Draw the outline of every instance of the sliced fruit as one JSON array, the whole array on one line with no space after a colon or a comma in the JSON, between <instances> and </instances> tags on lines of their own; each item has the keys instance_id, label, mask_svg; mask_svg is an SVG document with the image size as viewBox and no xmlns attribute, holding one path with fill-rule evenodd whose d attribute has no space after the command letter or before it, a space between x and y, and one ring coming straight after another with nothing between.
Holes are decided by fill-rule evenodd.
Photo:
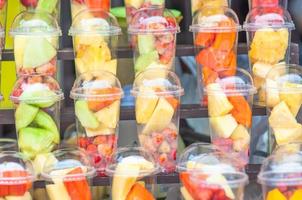
<instances>
[{"instance_id":1,"label":"sliced fruit","mask_svg":"<svg viewBox=\"0 0 302 200\"><path fill-rule=\"evenodd\" d=\"M24 51L27 43L28 37L24 36L22 36L16 35L14 38L14 54L15 62L17 67L22 67L23 65Z\"/></svg>"},{"instance_id":2,"label":"sliced fruit","mask_svg":"<svg viewBox=\"0 0 302 200\"><path fill-rule=\"evenodd\" d=\"M275 106L271 112L271 113L268 120L269 120L269 125L274 129L275 129L282 128L280 129L287 128L292 128L296 127L297 122L286 103L283 101L280 102L280 103Z\"/></svg>"},{"instance_id":3,"label":"sliced fruit","mask_svg":"<svg viewBox=\"0 0 302 200\"><path fill-rule=\"evenodd\" d=\"M48 62L53 58L56 56L57 52L55 48L43 37L33 36L35 37L31 37L27 40L27 44L24 51L23 63L23 67L26 68L31 68L39 66L44 64Z\"/></svg>"},{"instance_id":4,"label":"sliced fruit","mask_svg":"<svg viewBox=\"0 0 302 200\"><path fill-rule=\"evenodd\" d=\"M276 189L269 191L267 195L266 200L287 200L287 199L280 191L280 190L276 188Z\"/></svg>"},{"instance_id":5,"label":"sliced fruit","mask_svg":"<svg viewBox=\"0 0 302 200\"><path fill-rule=\"evenodd\" d=\"M152 51L152 52L145 54L141 55L136 59L135 66L135 72L140 72L144 70L151 64L158 61L159 60L159 56L157 51Z\"/></svg>"},{"instance_id":6,"label":"sliced fruit","mask_svg":"<svg viewBox=\"0 0 302 200\"><path fill-rule=\"evenodd\" d=\"M209 117L216 117L225 115L229 113L233 108L232 104L229 101L227 97L224 93L223 89L221 87L218 83L212 83L207 86L208 102Z\"/></svg>"},{"instance_id":7,"label":"sliced fruit","mask_svg":"<svg viewBox=\"0 0 302 200\"><path fill-rule=\"evenodd\" d=\"M155 93L155 92L152 88L148 87L140 87L139 92L141 93L137 96L135 104L136 120L138 124L144 124L148 122L154 111L158 102L159 98Z\"/></svg>"},{"instance_id":8,"label":"sliced fruit","mask_svg":"<svg viewBox=\"0 0 302 200\"><path fill-rule=\"evenodd\" d=\"M97 34L79 34L74 36L74 41L76 48L77 52L79 48L79 47L83 45L87 46L92 45L98 45L98 46L105 42L104 37L103 35ZM91 18L94 16L91 16L87 18Z\"/></svg>"},{"instance_id":9,"label":"sliced fruit","mask_svg":"<svg viewBox=\"0 0 302 200\"><path fill-rule=\"evenodd\" d=\"M116 168L116 170L113 178L112 189L112 200L122 200L126 199L127 196L131 189L135 183L139 175L140 171L140 166L138 165L122 163L119 163Z\"/></svg>"},{"instance_id":10,"label":"sliced fruit","mask_svg":"<svg viewBox=\"0 0 302 200\"><path fill-rule=\"evenodd\" d=\"M56 93L50 90L44 89L40 89L42 90L24 90L20 97L19 96L20 101L25 102L34 106L36 106L42 108L50 107L50 106L54 105L54 103L58 101L58 97ZM37 100L32 100L32 99L36 99Z\"/></svg>"},{"instance_id":11,"label":"sliced fruit","mask_svg":"<svg viewBox=\"0 0 302 200\"><path fill-rule=\"evenodd\" d=\"M273 65L261 62L257 62L253 64L253 69L252 67L253 73L253 75L261 78L265 79L270 70L275 66Z\"/></svg>"},{"instance_id":12,"label":"sliced fruit","mask_svg":"<svg viewBox=\"0 0 302 200\"><path fill-rule=\"evenodd\" d=\"M20 103L17 108L15 114L15 119L16 127L17 131L22 128L24 128L31 124L34 119L36 116L39 110L40 109L34 106L29 105L25 103Z\"/></svg>"},{"instance_id":13,"label":"sliced fruit","mask_svg":"<svg viewBox=\"0 0 302 200\"><path fill-rule=\"evenodd\" d=\"M266 88L266 103L268 107L273 107L277 105L281 100L280 99L278 88L278 83L275 81L270 79L266 79L266 84L265 82Z\"/></svg>"},{"instance_id":14,"label":"sliced fruit","mask_svg":"<svg viewBox=\"0 0 302 200\"><path fill-rule=\"evenodd\" d=\"M14 169L16 170L12 170L2 171L2 177L9 178L18 178L22 180L18 183L14 184L9 183L5 184L5 182L2 182L0 186L0 195L3 196L18 197L27 197L26 193L32 186L32 182L29 180L23 179L23 182L22 179L28 176L28 173L22 169L23 170Z\"/></svg>"},{"instance_id":15,"label":"sliced fruit","mask_svg":"<svg viewBox=\"0 0 302 200\"><path fill-rule=\"evenodd\" d=\"M167 127L171 121L174 114L174 109L171 105L165 98L161 97L159 100L157 105L149 120L145 126L144 127L142 133L145 134L149 134L153 132L154 131L160 131Z\"/></svg>"},{"instance_id":16,"label":"sliced fruit","mask_svg":"<svg viewBox=\"0 0 302 200\"><path fill-rule=\"evenodd\" d=\"M102 124L101 123L99 127L95 129L85 128L86 133L87 137L94 137L100 135L111 135L115 133L115 129L108 128L106 127Z\"/></svg>"},{"instance_id":17,"label":"sliced fruit","mask_svg":"<svg viewBox=\"0 0 302 200\"><path fill-rule=\"evenodd\" d=\"M42 172L43 168L49 166L49 165L52 166L57 162L57 160L52 153L45 153L41 154L38 154L35 158L33 162L33 164L34 170L36 174L40 174ZM46 165L48 166L45 166Z\"/></svg>"},{"instance_id":18,"label":"sliced fruit","mask_svg":"<svg viewBox=\"0 0 302 200\"><path fill-rule=\"evenodd\" d=\"M195 45L205 47L209 47L214 41L215 37L215 33L198 32L197 34L196 32L195 41Z\"/></svg>"},{"instance_id":19,"label":"sliced fruit","mask_svg":"<svg viewBox=\"0 0 302 200\"><path fill-rule=\"evenodd\" d=\"M115 76L117 73L117 59L112 59L114 60L107 61L102 65L100 67L101 70L107 71L113 73Z\"/></svg>"},{"instance_id":20,"label":"sliced fruit","mask_svg":"<svg viewBox=\"0 0 302 200\"><path fill-rule=\"evenodd\" d=\"M250 141L250 135L248 131L243 125L239 124L232 134L231 137L231 138L233 141L233 149L236 151L241 152L239 151L244 151L249 147Z\"/></svg>"},{"instance_id":21,"label":"sliced fruit","mask_svg":"<svg viewBox=\"0 0 302 200\"><path fill-rule=\"evenodd\" d=\"M46 185L46 189L48 196L50 200L59 200L57 199L64 200L72 200L67 191L63 182L61 181L62 182L57 182L54 184L48 184Z\"/></svg>"},{"instance_id":22,"label":"sliced fruit","mask_svg":"<svg viewBox=\"0 0 302 200\"><path fill-rule=\"evenodd\" d=\"M90 111L88 105L87 101L83 100L79 100L75 102L75 113L78 119L82 125L84 127L88 128L95 129L99 127L99 123L96 117L93 112Z\"/></svg>"},{"instance_id":23,"label":"sliced fruit","mask_svg":"<svg viewBox=\"0 0 302 200\"><path fill-rule=\"evenodd\" d=\"M146 54L151 52L155 50L155 39L153 35L151 34L138 34L137 38L139 54Z\"/></svg>"},{"instance_id":24,"label":"sliced fruit","mask_svg":"<svg viewBox=\"0 0 302 200\"><path fill-rule=\"evenodd\" d=\"M57 144L59 144L60 140L60 134L58 130L57 126L55 122L49 114L41 110L40 109L36 116L33 122L41 128L43 128L50 131L54 134L54 142Z\"/></svg>"},{"instance_id":25,"label":"sliced fruit","mask_svg":"<svg viewBox=\"0 0 302 200\"><path fill-rule=\"evenodd\" d=\"M206 180L209 184L213 184L217 185L216 184L221 186L224 190L227 197L231 199L235 199L235 196L232 190L228 184L226 179L223 175L219 174L212 174L214 175L210 175Z\"/></svg>"},{"instance_id":26,"label":"sliced fruit","mask_svg":"<svg viewBox=\"0 0 302 200\"><path fill-rule=\"evenodd\" d=\"M120 101L114 101L112 104L102 109L95 113L94 114L98 121L103 125L108 128L114 129L115 128L116 128L119 121L120 105Z\"/></svg>"},{"instance_id":27,"label":"sliced fruit","mask_svg":"<svg viewBox=\"0 0 302 200\"><path fill-rule=\"evenodd\" d=\"M111 97L113 98L108 98L92 100L88 100L88 106L91 111L96 112L110 105L115 101L119 99L118 97ZM111 87L113 88L107 88L99 89L88 91L89 94L104 95L115 95L120 92L120 89L115 87ZM109 80L107 81L112 81L110 80Z\"/></svg>"},{"instance_id":28,"label":"sliced fruit","mask_svg":"<svg viewBox=\"0 0 302 200\"><path fill-rule=\"evenodd\" d=\"M296 125L290 128L273 128L273 132L277 143L278 145L287 144L293 142L301 142L302 140L302 125L297 123Z\"/></svg>"},{"instance_id":29,"label":"sliced fruit","mask_svg":"<svg viewBox=\"0 0 302 200\"><path fill-rule=\"evenodd\" d=\"M22 196L5 196L5 200L32 200L32 198L29 192L27 192Z\"/></svg>"},{"instance_id":30,"label":"sliced fruit","mask_svg":"<svg viewBox=\"0 0 302 200\"><path fill-rule=\"evenodd\" d=\"M243 125L247 127L251 127L252 121L252 113L251 108L245 97L242 96L238 94L239 95L232 96L228 96L228 98L230 102L233 106L233 108L231 111L232 116L235 118L238 123Z\"/></svg>"},{"instance_id":31,"label":"sliced fruit","mask_svg":"<svg viewBox=\"0 0 302 200\"><path fill-rule=\"evenodd\" d=\"M135 183L130 191L127 196L126 200L153 200L155 199L152 194L153 193L151 193L143 186L139 183Z\"/></svg>"},{"instance_id":32,"label":"sliced fruit","mask_svg":"<svg viewBox=\"0 0 302 200\"><path fill-rule=\"evenodd\" d=\"M280 91L280 99L285 102L291 111L294 117L295 116L296 116L301 106L302 102L302 93L298 91L299 92L291 91L288 92L284 90L286 89L291 90L295 88L300 88L301 90L302 85L300 84L288 83L284 83L282 86L282 91Z\"/></svg>"},{"instance_id":33,"label":"sliced fruit","mask_svg":"<svg viewBox=\"0 0 302 200\"><path fill-rule=\"evenodd\" d=\"M135 9L139 9L142 5L144 2L144 0L125 0L126 7L127 6L134 7Z\"/></svg>"},{"instance_id":34,"label":"sliced fruit","mask_svg":"<svg viewBox=\"0 0 302 200\"><path fill-rule=\"evenodd\" d=\"M53 13L55 9L58 2L58 0L39 0L37 5L36 10L42 11L50 13Z\"/></svg>"},{"instance_id":35,"label":"sliced fruit","mask_svg":"<svg viewBox=\"0 0 302 200\"><path fill-rule=\"evenodd\" d=\"M237 123L234 117L230 114L220 117L210 117L210 123L211 127L216 135L223 138L229 138L237 127L238 124Z\"/></svg>"},{"instance_id":36,"label":"sliced fruit","mask_svg":"<svg viewBox=\"0 0 302 200\"><path fill-rule=\"evenodd\" d=\"M291 196L289 200L298 200L302 199L302 189L299 189L295 190L294 194Z\"/></svg>"},{"instance_id":37,"label":"sliced fruit","mask_svg":"<svg viewBox=\"0 0 302 200\"><path fill-rule=\"evenodd\" d=\"M194 200L192 196L190 194L185 187L181 187L180 189L182 196L184 199L185 200Z\"/></svg>"},{"instance_id":38,"label":"sliced fruit","mask_svg":"<svg viewBox=\"0 0 302 200\"><path fill-rule=\"evenodd\" d=\"M212 47L217 50L220 51L224 52L228 52L232 51L233 48L236 40L236 36L237 36L236 32L218 32L220 33L216 33L215 39L213 44ZM234 22L233 24L235 25Z\"/></svg>"}]
</instances>

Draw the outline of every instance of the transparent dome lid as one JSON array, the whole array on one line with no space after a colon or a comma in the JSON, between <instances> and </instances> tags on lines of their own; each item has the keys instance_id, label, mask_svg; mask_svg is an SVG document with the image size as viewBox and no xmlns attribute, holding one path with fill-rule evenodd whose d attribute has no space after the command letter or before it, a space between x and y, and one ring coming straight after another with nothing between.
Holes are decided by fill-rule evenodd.
<instances>
[{"instance_id":1,"label":"transparent dome lid","mask_svg":"<svg viewBox=\"0 0 302 200\"><path fill-rule=\"evenodd\" d=\"M296 65L286 65L282 64L284 65L276 65L278 66L272 68L268 73L266 77L266 82L264 87L268 90L275 90L284 93L302 93L302 66Z\"/></svg>"},{"instance_id":2,"label":"transparent dome lid","mask_svg":"<svg viewBox=\"0 0 302 200\"><path fill-rule=\"evenodd\" d=\"M226 70L222 70L217 72L217 77L215 81L215 82L209 84L204 88L204 92L207 94L221 94L221 92L225 93L226 95L233 96L240 95L245 96L250 95L256 93L256 87L254 87L252 76L251 77L250 73L243 69L238 68L237 67L235 71Z\"/></svg>"},{"instance_id":3,"label":"transparent dome lid","mask_svg":"<svg viewBox=\"0 0 302 200\"><path fill-rule=\"evenodd\" d=\"M295 29L295 26L289 13L287 10L281 7L257 7L255 8L251 9L247 16L243 27L246 31L255 31L259 29L266 28L278 29L285 28L291 30Z\"/></svg>"},{"instance_id":4,"label":"transparent dome lid","mask_svg":"<svg viewBox=\"0 0 302 200\"><path fill-rule=\"evenodd\" d=\"M154 34L159 33L157 34L170 33L176 33L180 31L178 24L172 12L166 9L165 9L161 6L151 6L153 7L145 8L141 9L135 13L129 25L128 29L128 33L133 35L140 34Z\"/></svg>"},{"instance_id":5,"label":"transparent dome lid","mask_svg":"<svg viewBox=\"0 0 302 200\"><path fill-rule=\"evenodd\" d=\"M106 71L99 70L97 71L92 71L84 73L81 74L75 81L72 89L70 93L70 97L73 99L120 99L122 98L124 94L119 80L118 79L115 75L111 73Z\"/></svg>"},{"instance_id":6,"label":"transparent dome lid","mask_svg":"<svg viewBox=\"0 0 302 200\"><path fill-rule=\"evenodd\" d=\"M239 22L238 17L235 12L231 9L227 7L221 7L205 6L200 9L196 11L193 17L192 24L190 27L190 31L195 32L231 32L240 31L241 27Z\"/></svg>"},{"instance_id":7,"label":"transparent dome lid","mask_svg":"<svg viewBox=\"0 0 302 200\"><path fill-rule=\"evenodd\" d=\"M109 36L112 35L116 35L121 34L121 29L119 26L117 19L111 14L110 13L103 10L95 9L86 9L80 12L74 17L72 25L69 31L69 35L92 34L97 34Z\"/></svg>"},{"instance_id":8,"label":"transparent dome lid","mask_svg":"<svg viewBox=\"0 0 302 200\"><path fill-rule=\"evenodd\" d=\"M164 68L150 68L139 73L135 78L131 92L133 96L147 96L145 97L151 96L151 98L155 94L159 96L164 96L168 95L179 96L183 95L184 91L182 87L179 79L177 75L173 72ZM145 88L150 88L146 91Z\"/></svg>"},{"instance_id":9,"label":"transparent dome lid","mask_svg":"<svg viewBox=\"0 0 302 200\"><path fill-rule=\"evenodd\" d=\"M40 103L41 107L45 107L41 105L49 105L48 103L59 101L63 99L64 99L64 95L60 87L58 82L51 76L40 75L34 74L36 75L25 75L20 77L16 82L13 88L10 98L14 103L25 102L30 104L33 103Z\"/></svg>"},{"instance_id":10,"label":"transparent dome lid","mask_svg":"<svg viewBox=\"0 0 302 200\"><path fill-rule=\"evenodd\" d=\"M272 155L266 159L263 163L261 167L260 173L258 175L258 182L263 185L273 186L288 185L298 185L302 184L302 155L301 151L291 151L293 152L288 151L285 153L281 151Z\"/></svg>"},{"instance_id":11,"label":"transparent dome lid","mask_svg":"<svg viewBox=\"0 0 302 200\"><path fill-rule=\"evenodd\" d=\"M28 35L33 36L31 35L52 36L60 36L62 33L57 21L56 20L52 15L46 12L38 11L24 11L17 15L14 20L12 24L10 29L10 33L12 36L21 35Z\"/></svg>"},{"instance_id":12,"label":"transparent dome lid","mask_svg":"<svg viewBox=\"0 0 302 200\"><path fill-rule=\"evenodd\" d=\"M31 184L34 180L35 176L33 167L30 160L26 159L25 156L18 152L12 151L2 151L0 154L0 184L14 185L26 183Z\"/></svg>"},{"instance_id":13,"label":"transparent dome lid","mask_svg":"<svg viewBox=\"0 0 302 200\"><path fill-rule=\"evenodd\" d=\"M135 174L135 176L140 178L153 175L161 171L159 166L152 155L142 148L140 147L126 147L124 148L118 148L118 150L113 154L112 158L112 162L107 166L106 170L106 174L109 176L116 176L114 175L123 176L130 176Z\"/></svg>"},{"instance_id":14,"label":"transparent dome lid","mask_svg":"<svg viewBox=\"0 0 302 200\"><path fill-rule=\"evenodd\" d=\"M92 164L92 162L87 154L82 150L78 148L65 148L54 151L53 155L52 159L48 159L44 165L41 175L43 179L48 180L60 179L69 180L73 180L82 179L86 177L91 178L95 176L96 171Z\"/></svg>"}]
</instances>

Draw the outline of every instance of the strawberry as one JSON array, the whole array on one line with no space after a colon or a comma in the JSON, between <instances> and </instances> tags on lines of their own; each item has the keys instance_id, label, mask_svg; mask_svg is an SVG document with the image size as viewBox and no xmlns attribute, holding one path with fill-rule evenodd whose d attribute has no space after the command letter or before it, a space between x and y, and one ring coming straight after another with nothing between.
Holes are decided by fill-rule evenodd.
<instances>
[{"instance_id":1,"label":"strawberry","mask_svg":"<svg viewBox=\"0 0 302 200\"><path fill-rule=\"evenodd\" d=\"M85 147L89 144L86 138L84 137L80 137L78 140L78 145L82 148L87 148Z\"/></svg>"}]
</instances>

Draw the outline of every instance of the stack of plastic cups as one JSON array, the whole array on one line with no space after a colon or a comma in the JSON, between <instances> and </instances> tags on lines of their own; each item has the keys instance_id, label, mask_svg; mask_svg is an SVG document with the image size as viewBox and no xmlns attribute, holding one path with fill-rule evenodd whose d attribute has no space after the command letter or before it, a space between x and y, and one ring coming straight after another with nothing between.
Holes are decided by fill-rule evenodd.
<instances>
[{"instance_id":1,"label":"stack of plastic cups","mask_svg":"<svg viewBox=\"0 0 302 200\"><path fill-rule=\"evenodd\" d=\"M238 33L241 29L238 19L234 11L226 7L204 7L194 14L193 22L190 29L194 34L194 43L198 70L199 88L202 95L204 89L207 85L213 83L219 76L220 71L224 71L224 76L231 76L235 74L237 65L236 63L237 57L237 43ZM207 104L207 98L202 98L201 104Z\"/></svg>"},{"instance_id":2,"label":"stack of plastic cups","mask_svg":"<svg viewBox=\"0 0 302 200\"><path fill-rule=\"evenodd\" d=\"M212 6L215 7L228 7L230 5L229 0L191 0L191 4L192 14L193 16L197 10L198 12L198 10L203 8L204 7Z\"/></svg>"},{"instance_id":3,"label":"stack of plastic cups","mask_svg":"<svg viewBox=\"0 0 302 200\"><path fill-rule=\"evenodd\" d=\"M22 5L22 11L24 10L29 11L33 11L46 12L53 16L59 21L60 19L60 7L61 3L60 0L20 0L20 4Z\"/></svg>"},{"instance_id":4,"label":"stack of plastic cups","mask_svg":"<svg viewBox=\"0 0 302 200\"><path fill-rule=\"evenodd\" d=\"M302 115L301 111L302 99L302 67L294 65L287 65L275 67L270 71L266 77L266 82L265 86L266 94L266 102L268 114L270 147L270 152L277 146L291 143L292 142L302 142Z\"/></svg>"},{"instance_id":5,"label":"stack of plastic cups","mask_svg":"<svg viewBox=\"0 0 302 200\"><path fill-rule=\"evenodd\" d=\"M179 119L180 97L183 93L180 82L176 74L166 69L160 68L158 69L149 69L142 72L136 77L133 86L132 93L135 98L135 108L138 136L141 146L147 151L154 156L156 160L162 167L164 172L172 172L175 170L177 153L179 125Z\"/></svg>"},{"instance_id":6,"label":"stack of plastic cups","mask_svg":"<svg viewBox=\"0 0 302 200\"><path fill-rule=\"evenodd\" d=\"M131 45L133 49L134 57L134 62L136 76L140 72L146 69L153 68L157 68L174 69L174 62L176 47L176 33L180 32L175 18L171 12L160 7L154 7L142 9L135 13L131 22L129 25L128 32L131 41Z\"/></svg>"},{"instance_id":7,"label":"stack of plastic cups","mask_svg":"<svg viewBox=\"0 0 302 200\"><path fill-rule=\"evenodd\" d=\"M254 83L258 90L258 94L255 99L255 103L259 105L265 106L265 89L262 87L265 82L265 78L270 70L279 64L284 64L289 62L290 50L291 32L295 27L289 14L287 11L280 7L258 7L251 10L247 16L244 24L244 28L247 33L247 44L249 49L248 51L250 67L252 71L253 75Z\"/></svg>"},{"instance_id":8,"label":"stack of plastic cups","mask_svg":"<svg viewBox=\"0 0 302 200\"><path fill-rule=\"evenodd\" d=\"M102 12L110 12L111 2L110 0L70 0L71 8L71 12L72 20L74 20L75 16L79 14L81 11L89 9L98 10L100 15L98 16L101 16Z\"/></svg>"},{"instance_id":9,"label":"stack of plastic cups","mask_svg":"<svg viewBox=\"0 0 302 200\"><path fill-rule=\"evenodd\" d=\"M111 200L123 200L127 199L132 200L137 199L152 200L156 199L155 194L156 182L156 178L154 175L160 172L160 168L152 156L146 151L142 148L121 148L114 154L112 163L108 166L106 170L106 174L110 177L111 185Z\"/></svg>"},{"instance_id":10,"label":"stack of plastic cups","mask_svg":"<svg viewBox=\"0 0 302 200\"><path fill-rule=\"evenodd\" d=\"M42 171L41 176L44 181L45 179L46 189L48 199L53 200L65 200L69 199L92 200L92 190L91 192L92 179L95 175L95 170L87 156L82 150L74 149L63 149L57 150L53 152L53 159L48 159L45 164Z\"/></svg>"},{"instance_id":11,"label":"stack of plastic cups","mask_svg":"<svg viewBox=\"0 0 302 200\"><path fill-rule=\"evenodd\" d=\"M101 70L108 71L116 75L117 71L117 63L116 50L118 43L118 35L121 34L121 30L115 17L109 13L105 11L101 10L85 10L76 15L74 19L73 18L73 23L70 29L69 34L73 36L73 42L75 58L76 73L79 75L82 73L95 70Z\"/></svg>"},{"instance_id":12,"label":"stack of plastic cups","mask_svg":"<svg viewBox=\"0 0 302 200\"><path fill-rule=\"evenodd\" d=\"M248 177L244 171L244 166L233 157L216 150L215 148L208 145L204 146L204 144L197 144L188 147L180 156L178 160L177 171L178 169L181 185L180 191L183 199L187 200L194 199L205 199L209 200L222 199L230 199L243 200L244 196L244 188L248 181Z\"/></svg>"},{"instance_id":13,"label":"stack of plastic cups","mask_svg":"<svg viewBox=\"0 0 302 200\"><path fill-rule=\"evenodd\" d=\"M302 178L301 176L302 172L302 167L301 163L302 163L301 151L280 151L269 157L263 162L260 172L258 176L258 182L262 185L263 200L284 200L288 199L293 200L300 200L302 197L302 188L301 190Z\"/></svg>"},{"instance_id":14,"label":"stack of plastic cups","mask_svg":"<svg viewBox=\"0 0 302 200\"><path fill-rule=\"evenodd\" d=\"M272 7L270 8L277 7L282 7L286 9L287 9L288 1L289 0L249 0L249 8L250 10L259 7L257 8L262 7Z\"/></svg>"},{"instance_id":15,"label":"stack of plastic cups","mask_svg":"<svg viewBox=\"0 0 302 200\"><path fill-rule=\"evenodd\" d=\"M1 152L0 155L0 199L24 199L28 200L32 199L33 188L32 187L35 176L33 168L30 161L26 159L19 153L12 151L7 152Z\"/></svg>"},{"instance_id":16,"label":"stack of plastic cups","mask_svg":"<svg viewBox=\"0 0 302 200\"><path fill-rule=\"evenodd\" d=\"M78 136L78 144L80 148L84 149L94 162L94 166L102 175L107 165L110 162L112 154L116 151L118 138L118 131L120 108L120 100L123 96L123 92L119 80L111 73L103 71L93 71L81 74L75 82L70 95L75 101L75 106L76 124Z\"/></svg>"},{"instance_id":17,"label":"stack of plastic cups","mask_svg":"<svg viewBox=\"0 0 302 200\"><path fill-rule=\"evenodd\" d=\"M141 9L146 9L154 7L161 7L163 10L165 7L165 0L143 0L139 1L131 0L124 0L125 5L126 9L126 13L127 23L130 24L132 23L132 19L137 12Z\"/></svg>"}]
</instances>

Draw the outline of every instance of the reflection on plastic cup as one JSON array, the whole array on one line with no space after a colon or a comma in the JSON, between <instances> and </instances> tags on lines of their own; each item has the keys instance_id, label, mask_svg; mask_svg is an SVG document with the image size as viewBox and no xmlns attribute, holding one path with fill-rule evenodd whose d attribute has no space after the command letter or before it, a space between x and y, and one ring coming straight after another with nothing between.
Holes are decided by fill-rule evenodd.
<instances>
[{"instance_id":1,"label":"reflection on plastic cup","mask_svg":"<svg viewBox=\"0 0 302 200\"><path fill-rule=\"evenodd\" d=\"M197 150L199 148L203 149L203 143L190 148L190 146L180 157L177 167L179 174L181 185L180 190L181 194L184 199L230 199L243 200L244 194L244 187L248 182L248 178L244 171L243 165L235 158L223 153L224 152L215 151L204 153Z\"/></svg>"},{"instance_id":2,"label":"reflection on plastic cup","mask_svg":"<svg viewBox=\"0 0 302 200\"><path fill-rule=\"evenodd\" d=\"M21 152L34 161L39 154L50 153L60 142L60 103L63 98L63 94L57 81L49 76L31 75L29 76L23 76L17 80L11 95L11 99L14 103L15 107L15 122L19 148Z\"/></svg>"},{"instance_id":3,"label":"reflection on plastic cup","mask_svg":"<svg viewBox=\"0 0 302 200\"><path fill-rule=\"evenodd\" d=\"M294 142L302 142L302 115L300 110L302 103L302 71L301 66L291 65L285 65L281 66L275 67L267 74L266 79L265 85L266 103L268 112L270 150L271 152L275 146L287 144Z\"/></svg>"},{"instance_id":4,"label":"reflection on plastic cup","mask_svg":"<svg viewBox=\"0 0 302 200\"><path fill-rule=\"evenodd\" d=\"M253 85L252 78L248 72L242 69L237 69L232 77L223 71L220 71L216 81L207 85L204 91L208 99L208 107L211 139L213 144L214 144L222 151L229 153L235 152L234 154L242 163L247 164L249 160L249 150L252 121L252 110L253 96L256 91Z\"/></svg>"},{"instance_id":5,"label":"reflection on plastic cup","mask_svg":"<svg viewBox=\"0 0 302 200\"><path fill-rule=\"evenodd\" d=\"M70 0L72 20L74 20L75 16L79 14L81 11L91 9L100 11L100 13L105 12L103 11L108 12L110 11L111 1L109 0L74 0Z\"/></svg>"},{"instance_id":6,"label":"reflection on plastic cup","mask_svg":"<svg viewBox=\"0 0 302 200\"><path fill-rule=\"evenodd\" d=\"M15 17L14 21L11 27L10 32L14 39L14 54L16 67L18 76L24 75L35 74L48 75L52 76L56 76L57 66L57 57L58 41L61 31L56 20L49 14L45 12L24 11Z\"/></svg>"},{"instance_id":7,"label":"reflection on plastic cup","mask_svg":"<svg viewBox=\"0 0 302 200\"><path fill-rule=\"evenodd\" d=\"M249 6L250 10L258 7L282 7L286 9L287 9L288 1L289 0L249 0Z\"/></svg>"},{"instance_id":8,"label":"reflection on plastic cup","mask_svg":"<svg viewBox=\"0 0 302 200\"><path fill-rule=\"evenodd\" d=\"M7 151L18 151L18 147L17 140L9 138L0 138L0 152Z\"/></svg>"},{"instance_id":9,"label":"reflection on plastic cup","mask_svg":"<svg viewBox=\"0 0 302 200\"><path fill-rule=\"evenodd\" d=\"M85 152L78 149L62 149L54 151L52 158L47 160L41 173L43 180L45 180L47 194L49 199L53 200L70 199L79 199L92 200L91 184L92 186L92 179L95 175L95 169L91 165L91 161L88 156Z\"/></svg>"},{"instance_id":10,"label":"reflection on plastic cup","mask_svg":"<svg viewBox=\"0 0 302 200\"><path fill-rule=\"evenodd\" d=\"M197 10L198 12L198 10L208 6L217 7L218 10L220 6L221 7L228 7L230 3L228 1L230 0L191 0L191 4L192 14L194 15Z\"/></svg>"},{"instance_id":11,"label":"reflection on plastic cup","mask_svg":"<svg viewBox=\"0 0 302 200\"><path fill-rule=\"evenodd\" d=\"M114 153L117 147L120 106L120 99L122 98L123 94L119 80L111 73L103 71L93 71L91 72L83 73L75 82L71 92L71 98L73 98L75 102L76 125L78 136L78 145L86 151L92 159L95 167L101 175L109 162L110 162L112 154Z\"/></svg>"},{"instance_id":12,"label":"reflection on plastic cup","mask_svg":"<svg viewBox=\"0 0 302 200\"><path fill-rule=\"evenodd\" d=\"M175 18L171 12L160 7L153 7L151 8L142 9L135 14L129 26L128 31L130 38L131 45L133 49L134 57L134 66L136 75L146 69L153 68L164 68L169 70L174 69L174 62L176 47L176 33L180 31Z\"/></svg>"},{"instance_id":13,"label":"reflection on plastic cup","mask_svg":"<svg viewBox=\"0 0 302 200\"><path fill-rule=\"evenodd\" d=\"M279 64L284 64L289 62L289 47L291 35L291 30L294 30L294 25L288 12L280 7L273 8L269 7L264 7L260 8L256 8L250 11L245 21L244 28L247 32L247 42L249 49L248 53L250 66L253 74L254 84L258 90L258 94L255 99L255 103L261 105L265 105L265 92L263 85L265 82L265 77L267 76L268 72Z\"/></svg>"},{"instance_id":14,"label":"reflection on plastic cup","mask_svg":"<svg viewBox=\"0 0 302 200\"><path fill-rule=\"evenodd\" d=\"M175 168L177 152L179 125L179 119L180 97L183 93L183 89L181 87L180 82L176 74L166 69L161 68L159 69L151 69L141 72L134 81L132 93L135 97L135 108L138 136L141 146L155 157L157 162L160 164L165 172L173 172Z\"/></svg>"},{"instance_id":15,"label":"reflection on plastic cup","mask_svg":"<svg viewBox=\"0 0 302 200\"><path fill-rule=\"evenodd\" d=\"M106 174L110 177L111 187L111 200L132 199L155 199L156 178L154 175L160 171L159 165L157 164L152 155L142 148L137 148L134 147L130 148L119 148L117 152L113 155L113 159L111 164L106 168Z\"/></svg>"},{"instance_id":16,"label":"reflection on plastic cup","mask_svg":"<svg viewBox=\"0 0 302 200\"><path fill-rule=\"evenodd\" d=\"M73 40L75 59L76 70L77 76L85 72L96 70L102 70L110 72L116 75L117 71L117 63L116 50L118 42L118 35L121 34L121 30L115 17L109 13L105 11L101 10L85 10L76 15L73 21L73 23L70 29L69 34L73 36Z\"/></svg>"}]
</instances>

